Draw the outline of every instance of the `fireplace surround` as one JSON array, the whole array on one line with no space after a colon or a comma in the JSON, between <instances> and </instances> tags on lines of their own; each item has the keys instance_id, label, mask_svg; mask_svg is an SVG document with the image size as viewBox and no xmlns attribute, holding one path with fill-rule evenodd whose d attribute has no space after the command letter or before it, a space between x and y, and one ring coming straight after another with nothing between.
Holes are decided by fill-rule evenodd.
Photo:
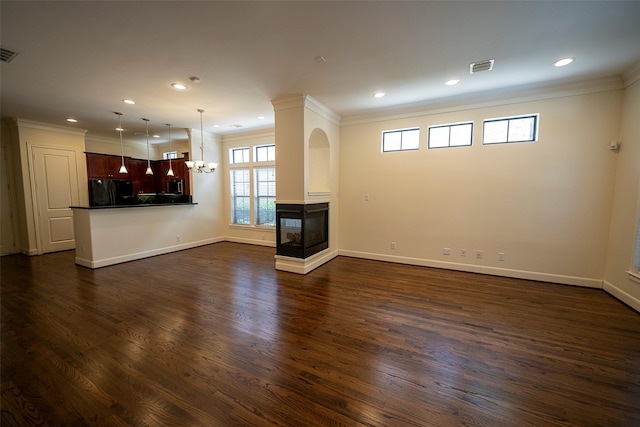
<instances>
[{"instance_id":1,"label":"fireplace surround","mask_svg":"<svg viewBox=\"0 0 640 427\"><path fill-rule=\"evenodd\" d=\"M328 248L329 203L317 203L315 204L276 204L276 254L286 256L305 259Z\"/></svg>"}]
</instances>

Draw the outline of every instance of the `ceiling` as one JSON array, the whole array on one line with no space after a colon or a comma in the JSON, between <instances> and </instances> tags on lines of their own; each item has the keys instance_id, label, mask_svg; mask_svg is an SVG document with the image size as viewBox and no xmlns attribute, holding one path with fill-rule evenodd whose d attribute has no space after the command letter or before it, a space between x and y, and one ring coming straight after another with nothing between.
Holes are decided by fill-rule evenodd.
<instances>
[{"instance_id":1,"label":"ceiling","mask_svg":"<svg viewBox=\"0 0 640 427\"><path fill-rule=\"evenodd\" d=\"M411 106L430 105L482 94L623 75L640 63L640 1L302 1L230 1L1 1L1 47L20 52L10 63L1 62L1 115L87 129L87 136L116 138L116 111L123 113L124 138L135 142L144 132L143 117L149 119L150 133L162 135L157 141L166 140L167 122L178 128L200 128L199 108L204 109L204 131L223 134L274 127L274 113L270 100L290 93L308 94L344 118ZM470 62L495 58L494 70L469 75ZM554 60L574 56L575 62L565 67L553 67ZM188 90L178 91L169 86L175 81L189 85ZM453 77L461 81L450 87L443 83ZM373 98L375 91L386 92L385 98ZM125 98L136 100L135 106L122 103ZM75 125L65 122L67 116L79 120ZM199 84L189 81L194 76L200 79Z\"/></svg>"}]
</instances>

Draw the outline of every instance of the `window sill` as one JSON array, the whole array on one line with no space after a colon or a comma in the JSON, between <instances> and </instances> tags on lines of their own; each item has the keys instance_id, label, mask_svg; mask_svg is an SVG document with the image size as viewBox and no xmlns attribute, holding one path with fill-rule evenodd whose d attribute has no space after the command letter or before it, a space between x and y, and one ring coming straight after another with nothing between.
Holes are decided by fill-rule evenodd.
<instances>
[{"instance_id":1,"label":"window sill","mask_svg":"<svg viewBox=\"0 0 640 427\"><path fill-rule=\"evenodd\" d=\"M252 225L246 224L248 225L240 224L229 224L229 228L244 229L252 229L265 231L270 232L275 232L277 227L273 226L257 225Z\"/></svg>"},{"instance_id":2,"label":"window sill","mask_svg":"<svg viewBox=\"0 0 640 427\"><path fill-rule=\"evenodd\" d=\"M631 280L637 283L640 283L640 275L639 273L635 273L631 271L627 271L630 280Z\"/></svg>"}]
</instances>

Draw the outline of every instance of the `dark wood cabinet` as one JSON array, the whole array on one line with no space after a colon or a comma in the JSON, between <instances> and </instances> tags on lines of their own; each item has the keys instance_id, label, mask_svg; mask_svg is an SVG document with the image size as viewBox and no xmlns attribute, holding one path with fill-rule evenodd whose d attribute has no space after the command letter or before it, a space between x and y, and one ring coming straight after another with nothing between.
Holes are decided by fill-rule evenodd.
<instances>
[{"instance_id":1,"label":"dark wood cabinet","mask_svg":"<svg viewBox=\"0 0 640 427\"><path fill-rule=\"evenodd\" d=\"M128 180L132 182L133 194L146 193L164 193L168 191L168 185L170 181L177 179L183 180L183 194L190 194L189 173L186 167L184 159L173 159L171 163L174 173L174 177L168 177L167 173L169 169L169 160L164 160L150 161L149 163L153 171L153 175L146 175L146 171L148 164L147 160L128 157L124 158L125 163L128 173L124 174L119 173L122 160L121 156L92 153L86 153L87 171L89 179L105 179Z\"/></svg>"},{"instance_id":2,"label":"dark wood cabinet","mask_svg":"<svg viewBox=\"0 0 640 427\"><path fill-rule=\"evenodd\" d=\"M127 174L120 174L119 170L121 166L121 156L101 155L103 154L86 153L87 160L87 170L89 179L128 179Z\"/></svg>"}]
</instances>

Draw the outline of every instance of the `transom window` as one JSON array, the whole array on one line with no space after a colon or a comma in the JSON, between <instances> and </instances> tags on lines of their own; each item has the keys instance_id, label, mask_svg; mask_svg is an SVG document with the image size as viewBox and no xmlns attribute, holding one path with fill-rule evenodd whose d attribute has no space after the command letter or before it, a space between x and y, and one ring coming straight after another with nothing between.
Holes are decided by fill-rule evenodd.
<instances>
[{"instance_id":1,"label":"transom window","mask_svg":"<svg viewBox=\"0 0 640 427\"><path fill-rule=\"evenodd\" d=\"M442 148L447 147L472 146L472 138L473 122L467 122L465 123L459 123L443 125L430 126L428 132L428 148Z\"/></svg>"},{"instance_id":2,"label":"transom window","mask_svg":"<svg viewBox=\"0 0 640 427\"><path fill-rule=\"evenodd\" d=\"M250 161L249 156L249 147L244 147L242 148L234 148L230 149L230 163L233 164L247 163Z\"/></svg>"},{"instance_id":3,"label":"transom window","mask_svg":"<svg viewBox=\"0 0 640 427\"><path fill-rule=\"evenodd\" d=\"M484 121L484 127L483 144L491 144L537 141L538 118L538 114L532 115L518 116L494 119L489 119Z\"/></svg>"},{"instance_id":4,"label":"transom window","mask_svg":"<svg viewBox=\"0 0 640 427\"><path fill-rule=\"evenodd\" d=\"M415 150L419 149L419 128L412 128L408 129L404 129L384 131L382 134L382 151L385 152L411 150Z\"/></svg>"},{"instance_id":5,"label":"transom window","mask_svg":"<svg viewBox=\"0 0 640 427\"><path fill-rule=\"evenodd\" d=\"M270 145L258 146L255 147L255 153L254 158L256 162L275 161L275 144Z\"/></svg>"},{"instance_id":6,"label":"transom window","mask_svg":"<svg viewBox=\"0 0 640 427\"><path fill-rule=\"evenodd\" d=\"M177 151L172 151L170 152L163 152L163 158L164 160L171 159L177 159Z\"/></svg>"}]
</instances>

